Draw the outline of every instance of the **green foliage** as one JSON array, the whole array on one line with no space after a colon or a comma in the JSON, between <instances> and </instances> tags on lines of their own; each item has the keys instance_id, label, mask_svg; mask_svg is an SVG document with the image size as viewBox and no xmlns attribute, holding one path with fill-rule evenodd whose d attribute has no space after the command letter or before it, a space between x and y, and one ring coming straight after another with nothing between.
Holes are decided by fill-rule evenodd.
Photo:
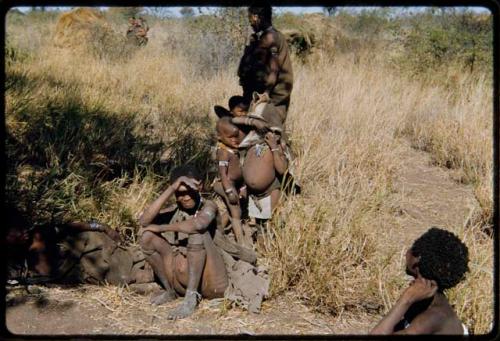
<instances>
[{"instance_id":1,"label":"green foliage","mask_svg":"<svg viewBox=\"0 0 500 341\"><path fill-rule=\"evenodd\" d=\"M421 14L417 14L401 21L401 25L408 28L394 31L404 47L404 52L396 61L405 68L416 74L427 72L432 72L440 68L455 64L460 65L471 72L477 69L488 72L492 71L492 19L489 15L473 13L469 10L459 10L453 9L441 9L439 16L433 8Z\"/></svg>"}]
</instances>

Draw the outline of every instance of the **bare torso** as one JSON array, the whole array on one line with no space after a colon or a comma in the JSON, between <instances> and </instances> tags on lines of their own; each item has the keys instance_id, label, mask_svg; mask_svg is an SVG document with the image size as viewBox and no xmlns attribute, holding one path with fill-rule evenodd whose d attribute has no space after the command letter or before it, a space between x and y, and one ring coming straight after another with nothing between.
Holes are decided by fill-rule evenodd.
<instances>
[{"instance_id":1,"label":"bare torso","mask_svg":"<svg viewBox=\"0 0 500 341\"><path fill-rule=\"evenodd\" d=\"M437 330L432 333L434 334L451 335L462 335L464 331L462 323L444 295L442 294L437 294L429 305L423 301L418 302L412 305L405 315L405 320L395 327L395 331L401 330L407 328L411 325L414 327L419 327L418 324L425 324L426 319L437 321L439 321L439 326Z\"/></svg>"},{"instance_id":2,"label":"bare torso","mask_svg":"<svg viewBox=\"0 0 500 341\"><path fill-rule=\"evenodd\" d=\"M243 176L242 171L240 165L240 160L238 156L234 154L230 153L228 153L229 155L228 160L229 164L228 169L228 176L229 178L235 185L239 183L243 180Z\"/></svg>"},{"instance_id":3,"label":"bare torso","mask_svg":"<svg viewBox=\"0 0 500 341\"><path fill-rule=\"evenodd\" d=\"M262 149L260 157L256 152L258 147L252 146L247 152L243 165L243 168L242 172L245 183L251 192L258 193L263 193L272 185L276 177L276 174L274 166L274 161L272 153L267 146Z\"/></svg>"}]
</instances>

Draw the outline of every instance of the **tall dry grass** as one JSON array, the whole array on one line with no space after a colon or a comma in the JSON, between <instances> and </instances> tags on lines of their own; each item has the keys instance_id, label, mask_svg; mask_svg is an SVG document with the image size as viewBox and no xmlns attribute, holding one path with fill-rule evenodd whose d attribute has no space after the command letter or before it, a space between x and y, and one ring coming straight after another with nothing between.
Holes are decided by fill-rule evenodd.
<instances>
[{"instance_id":1,"label":"tall dry grass","mask_svg":"<svg viewBox=\"0 0 500 341\"><path fill-rule=\"evenodd\" d=\"M491 125L491 90L478 79L460 79L465 96L457 96L455 90L413 81L393 72L378 61L370 63L368 58L359 58L365 62L353 64L349 56L336 55L334 62L318 51L311 63L294 62L295 84L287 124L297 159L297 174L304 188L303 195L287 198L271 223L262 251L272 274L272 291L274 295L290 290L320 310L340 315L345 311L381 314L389 308L405 285L402 253L407 246L394 243L392 237L398 228L390 196L396 189L392 186L394 172L401 163L401 138L410 137L415 145L430 152L439 165L463 168L466 179L476 186L484 217L463 226L449 226L468 244L471 255L471 271L466 280L448 294L464 323L475 333L487 333L492 317L492 241L480 232L491 212ZM201 75L198 68L179 45L177 49L168 48L174 37L186 31L183 22L158 23L151 28L151 39L147 46L118 61L54 48L47 42L55 23L51 20L34 25L6 26L10 45L26 54L7 63L6 119L8 136L8 191L38 200L34 207L26 204L25 210L32 212L65 211L70 217L97 218L117 228L133 242L135 238L135 217L162 189L171 166L190 161L209 167L208 146L214 142L213 105L226 103L230 96L239 93L234 62L218 72ZM39 43L34 47L26 47L24 39L30 36Z\"/></svg>"},{"instance_id":2,"label":"tall dry grass","mask_svg":"<svg viewBox=\"0 0 500 341\"><path fill-rule=\"evenodd\" d=\"M267 243L268 258L273 270L274 288L277 293L292 286L314 305L338 313L346 309L378 309L377 304L383 303L385 311L397 297L403 284L402 275L404 265L401 251L410 246L393 244L394 238L390 236L398 229L391 200L393 170L406 160L400 158L400 137L402 131L413 139L421 136L409 131L408 127L418 127L421 133L434 134L437 141L450 150L459 149L467 158L461 163L468 169L482 168L483 175L491 171L491 140L477 138L491 133L491 122L484 118L492 111L488 87L478 87L473 101L452 102L441 99L455 95L434 87L426 87L390 72L379 64L365 64L356 66L347 58L337 58L333 64L327 60L296 68L297 78L289 117L294 145L299 156L298 173L305 189L303 196L287 199L274 223L278 227ZM477 333L488 331L491 320L492 298L492 242L479 231L489 222L482 220L465 232L463 225L446 227L463 237L471 249L471 271L467 280L449 294L462 319ZM444 125L452 125L458 112L468 115L470 125L463 123L463 129L446 132L429 122L428 109L441 113L438 119ZM491 184L477 177L478 184L491 190ZM442 158L456 157L450 152L442 150ZM491 210L491 194L486 204ZM436 150L428 150L437 158Z\"/></svg>"}]
</instances>

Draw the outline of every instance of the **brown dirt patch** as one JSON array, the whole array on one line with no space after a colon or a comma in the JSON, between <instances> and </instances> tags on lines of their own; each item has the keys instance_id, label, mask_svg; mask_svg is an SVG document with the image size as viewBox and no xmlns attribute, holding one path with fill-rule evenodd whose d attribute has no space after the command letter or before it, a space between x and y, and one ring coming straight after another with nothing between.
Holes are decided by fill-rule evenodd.
<instances>
[{"instance_id":1,"label":"brown dirt patch","mask_svg":"<svg viewBox=\"0 0 500 341\"><path fill-rule=\"evenodd\" d=\"M408 246L431 226L436 226L448 229L454 226L462 226L467 224L473 212L479 208L477 200L475 199L473 187L461 184L454 180L457 175L455 171L434 166L428 153L411 148L407 142L402 143L401 163L397 170L394 182L394 187L396 191L393 196L392 201L397 216L396 220L400 227L395 234L390 237L392 242Z\"/></svg>"},{"instance_id":2,"label":"brown dirt patch","mask_svg":"<svg viewBox=\"0 0 500 341\"><path fill-rule=\"evenodd\" d=\"M198 309L193 316L182 320L170 321L165 318L169 310L181 302L181 299L161 306L150 306L149 295L139 295L126 288L107 286L82 285L74 287L53 286L49 287L41 286L29 286L29 293L25 288L18 286L9 289L6 317L7 327L12 333L20 335L81 335L102 334L179 335L183 334L202 335L222 334L231 335L245 334L249 335L260 334L343 334L358 333L360 329L359 319L346 315L335 318L317 313L289 294L264 302L261 314L251 314L237 307L231 307L222 300L202 301Z\"/></svg>"}]
</instances>

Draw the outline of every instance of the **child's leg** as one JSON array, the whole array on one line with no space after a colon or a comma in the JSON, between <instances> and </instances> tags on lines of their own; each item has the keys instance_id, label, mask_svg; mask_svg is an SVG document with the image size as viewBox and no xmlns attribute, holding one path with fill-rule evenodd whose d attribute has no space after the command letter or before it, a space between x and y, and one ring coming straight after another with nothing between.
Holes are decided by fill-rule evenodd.
<instances>
[{"instance_id":1,"label":"child's leg","mask_svg":"<svg viewBox=\"0 0 500 341\"><path fill-rule=\"evenodd\" d=\"M241 221L241 208L239 204L235 205L231 204L228 199L226 194L223 190L222 185L220 181L217 181L213 187L214 191L222 197L228 208L232 225L232 229L235 236L237 242L242 245L247 246L251 246L247 244L244 238L242 226Z\"/></svg>"},{"instance_id":2,"label":"child's leg","mask_svg":"<svg viewBox=\"0 0 500 341\"><path fill-rule=\"evenodd\" d=\"M240 205L232 205L228 203L229 210L230 212L233 232L235 235L236 241L240 244L247 247L251 247L251 241L250 236L244 234L241 219L241 209Z\"/></svg>"},{"instance_id":3,"label":"child's leg","mask_svg":"<svg viewBox=\"0 0 500 341\"><path fill-rule=\"evenodd\" d=\"M281 193L280 189L275 189L271 192L270 197L271 195L271 210L273 211L275 208L279 203L281 197Z\"/></svg>"}]
</instances>

